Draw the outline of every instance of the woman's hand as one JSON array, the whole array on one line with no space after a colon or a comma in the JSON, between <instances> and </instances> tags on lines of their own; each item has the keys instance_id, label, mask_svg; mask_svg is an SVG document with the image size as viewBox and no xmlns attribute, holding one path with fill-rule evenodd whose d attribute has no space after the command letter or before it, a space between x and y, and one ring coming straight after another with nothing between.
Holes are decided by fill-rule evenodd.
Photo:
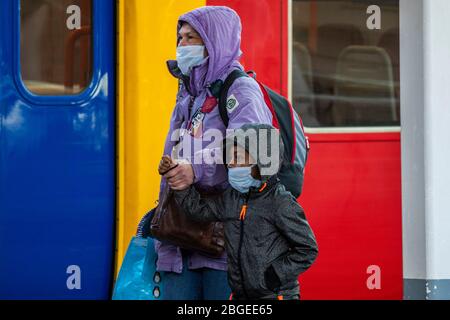
<instances>
[{"instance_id":1,"label":"woman's hand","mask_svg":"<svg viewBox=\"0 0 450 320\"><path fill-rule=\"evenodd\" d=\"M193 169L191 164L184 162L175 163L170 156L164 155L161 160L158 169L159 174L163 176L167 181L170 187L174 190L180 191L186 189L193 184L194 180L194 174Z\"/></svg>"},{"instance_id":2,"label":"woman's hand","mask_svg":"<svg viewBox=\"0 0 450 320\"><path fill-rule=\"evenodd\" d=\"M191 164L187 163L180 164L176 167L164 175L171 189L178 191L184 190L190 187L194 182L194 174L193 169Z\"/></svg>"}]
</instances>

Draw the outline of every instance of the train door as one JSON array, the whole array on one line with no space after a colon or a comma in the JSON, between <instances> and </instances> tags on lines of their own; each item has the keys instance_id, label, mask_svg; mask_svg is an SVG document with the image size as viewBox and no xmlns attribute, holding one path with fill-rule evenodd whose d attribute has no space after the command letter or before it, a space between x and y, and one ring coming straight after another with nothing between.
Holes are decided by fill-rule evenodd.
<instances>
[{"instance_id":1,"label":"train door","mask_svg":"<svg viewBox=\"0 0 450 320\"><path fill-rule=\"evenodd\" d=\"M401 200L401 156L400 131L399 0L358 1L296 0L291 3L292 97L293 105L302 117L311 142L311 152L305 180L305 191L300 200L305 209L317 235L320 251L316 265L301 279L306 298L337 299L402 299L402 223Z\"/></svg>"},{"instance_id":2,"label":"train door","mask_svg":"<svg viewBox=\"0 0 450 320\"><path fill-rule=\"evenodd\" d=\"M0 2L0 298L9 299L105 299L109 297L113 275L115 207L115 113L114 32L115 0L6 0Z\"/></svg>"}]
</instances>

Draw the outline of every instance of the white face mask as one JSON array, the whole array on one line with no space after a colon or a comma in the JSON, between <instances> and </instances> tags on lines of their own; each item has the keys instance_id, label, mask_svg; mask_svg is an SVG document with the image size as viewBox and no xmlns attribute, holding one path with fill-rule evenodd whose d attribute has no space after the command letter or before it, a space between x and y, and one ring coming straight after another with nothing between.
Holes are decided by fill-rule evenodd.
<instances>
[{"instance_id":1,"label":"white face mask","mask_svg":"<svg viewBox=\"0 0 450 320\"><path fill-rule=\"evenodd\" d=\"M233 168L228 168L228 178L230 184L233 188L241 193L248 193L251 187L260 187L262 184L262 182L253 178L251 174L252 167L237 167Z\"/></svg>"},{"instance_id":2,"label":"white face mask","mask_svg":"<svg viewBox=\"0 0 450 320\"><path fill-rule=\"evenodd\" d=\"M177 60L178 66L184 75L189 76L191 72L193 67L200 65L206 58L204 57L205 47L204 45L194 45L190 46L181 46L177 47Z\"/></svg>"}]
</instances>

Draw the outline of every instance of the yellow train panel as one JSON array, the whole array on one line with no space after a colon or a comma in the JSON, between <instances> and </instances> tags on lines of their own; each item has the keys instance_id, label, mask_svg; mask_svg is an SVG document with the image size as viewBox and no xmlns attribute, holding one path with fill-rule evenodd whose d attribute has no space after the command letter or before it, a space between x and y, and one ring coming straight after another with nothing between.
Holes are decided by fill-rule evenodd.
<instances>
[{"instance_id":1,"label":"yellow train panel","mask_svg":"<svg viewBox=\"0 0 450 320\"><path fill-rule=\"evenodd\" d=\"M177 19L181 14L206 4L206 0L124 0L118 2L118 150L117 232L116 257L116 275L119 269L131 237L135 234L137 224L143 215L153 207L157 199L160 181L157 168L163 149L165 137L169 127L169 121L175 102L177 82L167 71L166 60L175 59Z\"/></svg>"}]
</instances>

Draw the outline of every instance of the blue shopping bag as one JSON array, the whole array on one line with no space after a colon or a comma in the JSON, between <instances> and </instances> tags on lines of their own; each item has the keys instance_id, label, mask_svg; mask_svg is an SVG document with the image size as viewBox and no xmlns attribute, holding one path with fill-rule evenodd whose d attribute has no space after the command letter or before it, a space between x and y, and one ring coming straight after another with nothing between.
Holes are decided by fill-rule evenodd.
<instances>
[{"instance_id":1,"label":"blue shopping bag","mask_svg":"<svg viewBox=\"0 0 450 320\"><path fill-rule=\"evenodd\" d=\"M133 237L128 248L115 284L112 299L115 300L158 300L162 299L162 287L163 281L160 273L156 271L156 265L157 255L155 251L153 238L149 238Z\"/></svg>"}]
</instances>

